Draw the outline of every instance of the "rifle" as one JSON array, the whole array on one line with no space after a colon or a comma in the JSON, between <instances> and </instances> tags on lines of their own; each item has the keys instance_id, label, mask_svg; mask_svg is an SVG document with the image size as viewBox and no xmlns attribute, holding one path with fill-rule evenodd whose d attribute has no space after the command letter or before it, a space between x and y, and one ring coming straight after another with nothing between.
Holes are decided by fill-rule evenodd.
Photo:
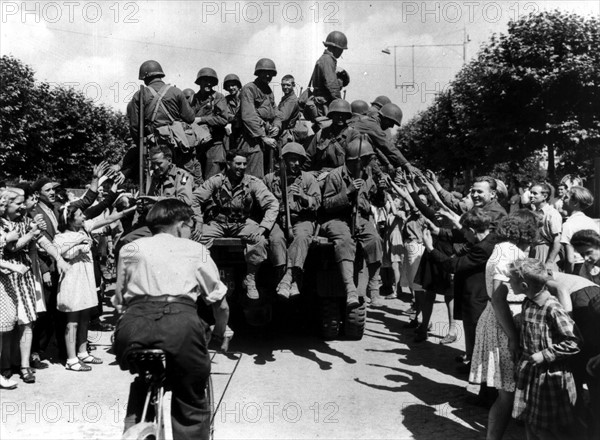
<instances>
[{"instance_id":1,"label":"rifle","mask_svg":"<svg viewBox=\"0 0 600 440\"><path fill-rule=\"evenodd\" d=\"M282 149L281 146L279 150L280 162L280 167L279 171L281 184L282 200L283 205L284 203L285 215L285 219L284 232L287 238L290 239L292 234L291 227L291 217L289 199L287 177L287 170L285 162L282 153L281 155Z\"/></svg>"},{"instance_id":2,"label":"rifle","mask_svg":"<svg viewBox=\"0 0 600 440\"><path fill-rule=\"evenodd\" d=\"M344 90L343 94L343 98L345 101L346 95L346 90Z\"/></svg>"},{"instance_id":3,"label":"rifle","mask_svg":"<svg viewBox=\"0 0 600 440\"><path fill-rule=\"evenodd\" d=\"M139 117L138 121L139 137L138 141L139 153L139 195L145 195L144 176L145 161L144 140L144 133L145 135L144 126L144 86L140 84L139 97Z\"/></svg>"},{"instance_id":4,"label":"rifle","mask_svg":"<svg viewBox=\"0 0 600 440\"><path fill-rule=\"evenodd\" d=\"M359 201L360 201L359 197L360 189L356 193L356 202L353 211L353 215L351 227L351 234L354 238L358 230L359 208ZM363 138L361 134L359 142L358 159L358 165L361 166L360 160L362 149L362 144Z\"/></svg>"}]
</instances>

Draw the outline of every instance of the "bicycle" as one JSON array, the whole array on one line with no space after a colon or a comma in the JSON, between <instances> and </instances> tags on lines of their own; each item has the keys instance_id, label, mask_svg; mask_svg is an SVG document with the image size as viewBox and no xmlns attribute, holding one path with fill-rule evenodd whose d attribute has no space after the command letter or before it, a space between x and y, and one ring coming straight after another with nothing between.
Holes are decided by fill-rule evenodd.
<instances>
[{"instance_id":1,"label":"bicycle","mask_svg":"<svg viewBox=\"0 0 600 440\"><path fill-rule=\"evenodd\" d=\"M129 426L126 419L126 428L122 438L129 440L169 440L173 439L171 420L171 392L166 386L166 353L160 349L135 349L129 353L128 358L132 371L138 374L145 390L145 398L139 422ZM210 424L210 439L212 440L214 435L213 417L214 413L214 397L211 377L209 375L206 386L207 405L211 415ZM135 406L134 399L137 397L133 388L137 385L133 382L129 397L128 412ZM128 413L128 417L134 416Z\"/></svg>"}]
</instances>

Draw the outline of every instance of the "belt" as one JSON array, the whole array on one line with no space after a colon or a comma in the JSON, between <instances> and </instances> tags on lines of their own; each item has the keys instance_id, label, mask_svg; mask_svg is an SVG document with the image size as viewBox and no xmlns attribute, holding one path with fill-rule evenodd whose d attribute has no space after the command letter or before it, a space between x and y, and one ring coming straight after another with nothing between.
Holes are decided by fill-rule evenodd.
<instances>
[{"instance_id":1,"label":"belt","mask_svg":"<svg viewBox=\"0 0 600 440\"><path fill-rule=\"evenodd\" d=\"M187 295L163 295L157 296L146 295L142 296L137 296L129 300L128 305L146 302L167 303L182 303L190 305L195 307L196 305L195 301Z\"/></svg>"}]
</instances>

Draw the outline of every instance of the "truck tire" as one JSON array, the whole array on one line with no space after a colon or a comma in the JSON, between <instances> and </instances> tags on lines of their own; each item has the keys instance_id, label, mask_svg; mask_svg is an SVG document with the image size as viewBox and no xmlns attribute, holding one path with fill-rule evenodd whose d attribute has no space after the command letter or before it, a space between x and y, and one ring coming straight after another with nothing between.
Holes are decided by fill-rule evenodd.
<instances>
[{"instance_id":1,"label":"truck tire","mask_svg":"<svg viewBox=\"0 0 600 440\"><path fill-rule=\"evenodd\" d=\"M344 325L344 332L347 339L352 340L361 340L363 336L366 322L366 304L362 303L360 306L346 310L346 315Z\"/></svg>"},{"instance_id":2,"label":"truck tire","mask_svg":"<svg viewBox=\"0 0 600 440\"><path fill-rule=\"evenodd\" d=\"M338 337L340 329L341 317L339 302L339 298L321 298L320 301L321 329L321 333L324 340L332 340Z\"/></svg>"}]
</instances>

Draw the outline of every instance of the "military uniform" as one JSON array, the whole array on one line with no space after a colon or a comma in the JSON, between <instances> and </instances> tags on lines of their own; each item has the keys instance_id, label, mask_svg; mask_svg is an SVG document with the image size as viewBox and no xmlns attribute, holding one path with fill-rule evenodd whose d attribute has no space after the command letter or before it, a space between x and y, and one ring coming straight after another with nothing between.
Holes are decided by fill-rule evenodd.
<instances>
[{"instance_id":1,"label":"military uniform","mask_svg":"<svg viewBox=\"0 0 600 440\"><path fill-rule=\"evenodd\" d=\"M253 82L247 84L241 89L240 96L240 109L238 117L241 122L242 129L241 136L238 138L237 147L239 151L247 155L247 163L246 174L262 178L264 175L264 160L262 140L261 137L268 135L268 129L272 127L277 127L281 130L281 118L276 106L272 89L267 85L262 85L258 79Z\"/></svg>"},{"instance_id":2,"label":"military uniform","mask_svg":"<svg viewBox=\"0 0 600 440\"><path fill-rule=\"evenodd\" d=\"M201 242L210 247L214 238L229 236L234 237L246 238L256 232L261 225L269 232L275 223L279 208L278 201L261 180L253 176L245 175L240 183L234 187L225 173L220 173L205 181L201 187L196 189L194 193L194 201L200 205L210 204L209 218L203 228ZM248 264L259 265L267 258L267 239L263 236L259 242L246 245L245 259ZM259 223L251 217L252 213L256 212L257 204L264 214Z\"/></svg>"},{"instance_id":3,"label":"military uniform","mask_svg":"<svg viewBox=\"0 0 600 440\"><path fill-rule=\"evenodd\" d=\"M351 227L353 220L354 205L358 202L358 222L354 238L360 243L368 265L380 263L383 257L382 242L371 219L371 203L380 205L384 203L383 194L376 186L373 178L369 175L365 178L365 182L358 192L358 198L354 200L348 196L347 189L351 184L353 180L345 165L332 170L326 178L323 194L324 222L321 229L321 233L333 242L336 261L354 261L356 252L356 244L351 235Z\"/></svg>"},{"instance_id":4,"label":"military uniform","mask_svg":"<svg viewBox=\"0 0 600 440\"><path fill-rule=\"evenodd\" d=\"M208 144L200 146L198 153L203 169L203 178L207 179L215 175L221 171L221 167L225 162L225 154L224 139L226 135L225 127L231 118L229 108L225 97L219 92L214 91L204 96L201 92L195 93L192 103L192 107L195 112L196 117L202 117L201 124L206 124L210 131L212 139Z\"/></svg>"},{"instance_id":5,"label":"military uniform","mask_svg":"<svg viewBox=\"0 0 600 440\"><path fill-rule=\"evenodd\" d=\"M296 141L294 133L294 128L300 117L300 112L297 95L293 91L288 95L284 95L278 105L278 108L282 122L281 133L280 137L281 145L285 145L286 142Z\"/></svg>"},{"instance_id":6,"label":"military uniform","mask_svg":"<svg viewBox=\"0 0 600 440\"><path fill-rule=\"evenodd\" d=\"M313 88L314 106L308 108L308 113L304 113L313 122L318 116L325 116L327 113L327 107L333 100L342 98L341 91L343 84L342 80L337 77L337 60L327 48L322 55L317 61L311 77L311 83ZM307 107L311 106L308 103Z\"/></svg>"},{"instance_id":7,"label":"military uniform","mask_svg":"<svg viewBox=\"0 0 600 440\"><path fill-rule=\"evenodd\" d=\"M347 143L360 134L348 126L339 131L335 130L334 127L330 126L319 131L313 138L306 151L308 157L303 167L305 170L318 171L330 171L333 169L344 165L346 152Z\"/></svg>"},{"instance_id":8,"label":"military uniform","mask_svg":"<svg viewBox=\"0 0 600 440\"><path fill-rule=\"evenodd\" d=\"M170 125L172 121L180 121L191 124L194 120L194 112L182 91L175 87L170 86L164 95L158 108L155 120L152 120L154 109L153 103L154 95L148 88L152 88L158 94L166 84L160 77L148 82L148 86L143 89L144 111L144 132L147 148L157 143L155 133L159 127ZM173 162L186 170L201 182L201 169L193 152L184 153L176 147L173 152ZM139 137L139 113L140 91L137 91L127 107L127 114L129 121L130 131L133 141L137 144ZM133 177L137 172L139 165L139 146L136 146L125 155L122 166L122 172L127 177Z\"/></svg>"},{"instance_id":9,"label":"military uniform","mask_svg":"<svg viewBox=\"0 0 600 440\"><path fill-rule=\"evenodd\" d=\"M229 114L228 123L230 124L231 132L225 140L226 146L226 150L233 149L237 147L237 139L239 138L241 131L241 120L239 117L240 101L239 97L240 93L239 91L234 95L230 94L225 97L227 105L229 110Z\"/></svg>"},{"instance_id":10,"label":"military uniform","mask_svg":"<svg viewBox=\"0 0 600 440\"><path fill-rule=\"evenodd\" d=\"M269 244L273 266L277 267L287 265L288 268L303 268L314 231L316 219L316 214L321 202L321 192L315 177L304 171L298 176L288 176L288 185L297 184L308 198L308 202L304 205L296 198L290 195L288 200L291 220L293 241L288 248L282 228L285 222L285 208L283 201L280 174L272 173L267 174L264 180L267 187L279 201L279 221L273 228L269 236Z\"/></svg>"}]
</instances>

